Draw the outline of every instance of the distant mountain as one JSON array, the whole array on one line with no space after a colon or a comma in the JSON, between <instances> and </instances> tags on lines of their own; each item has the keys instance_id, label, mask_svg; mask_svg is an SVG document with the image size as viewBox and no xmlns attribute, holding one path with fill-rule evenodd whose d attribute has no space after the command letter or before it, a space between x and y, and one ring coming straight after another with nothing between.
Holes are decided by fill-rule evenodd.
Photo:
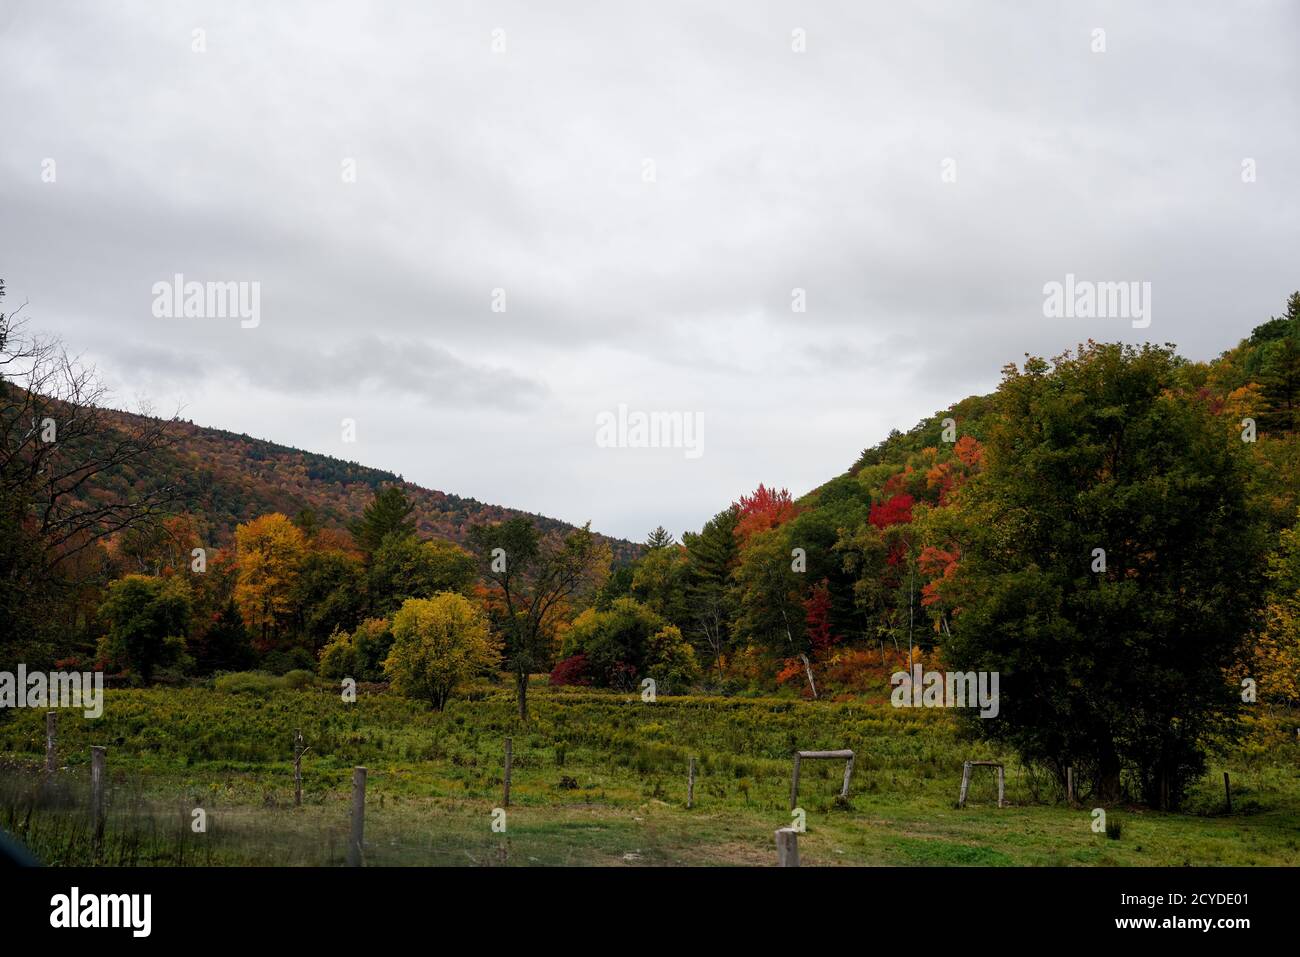
<instances>
[{"instance_id":1,"label":"distant mountain","mask_svg":"<svg viewBox=\"0 0 1300 957\"><path fill-rule=\"evenodd\" d=\"M550 517L482 502L407 482L395 473L235 433L182 421L167 426L176 443L153 454L150 461L98 479L88 498L125 492L127 486L175 484L181 496L177 508L193 516L202 535L217 545L231 544L236 525L272 511L294 516L304 509L314 510L320 526L346 528L370 502L376 490L390 484L400 484L415 505L419 535L464 542L471 526L527 514L543 532L568 532L574 526ZM626 540L600 536L610 543L616 563L633 559L642 547ZM138 416L113 411L109 419L123 429Z\"/></svg>"}]
</instances>

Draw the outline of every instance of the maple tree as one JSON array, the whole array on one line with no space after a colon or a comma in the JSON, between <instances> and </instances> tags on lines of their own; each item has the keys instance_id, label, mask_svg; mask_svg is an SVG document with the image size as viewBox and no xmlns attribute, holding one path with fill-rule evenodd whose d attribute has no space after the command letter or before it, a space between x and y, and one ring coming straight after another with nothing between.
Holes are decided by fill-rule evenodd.
<instances>
[{"instance_id":1,"label":"maple tree","mask_svg":"<svg viewBox=\"0 0 1300 957\"><path fill-rule=\"evenodd\" d=\"M777 527L795 516L799 511L787 489L771 490L761 483L751 495L742 495L733 507L738 515L734 534L743 543L756 533Z\"/></svg>"},{"instance_id":2,"label":"maple tree","mask_svg":"<svg viewBox=\"0 0 1300 957\"><path fill-rule=\"evenodd\" d=\"M267 651L287 628L294 610L294 594L306 550L305 535L282 513L270 513L236 528L236 555L238 574L234 596L246 624L253 630L257 647L262 651Z\"/></svg>"}]
</instances>

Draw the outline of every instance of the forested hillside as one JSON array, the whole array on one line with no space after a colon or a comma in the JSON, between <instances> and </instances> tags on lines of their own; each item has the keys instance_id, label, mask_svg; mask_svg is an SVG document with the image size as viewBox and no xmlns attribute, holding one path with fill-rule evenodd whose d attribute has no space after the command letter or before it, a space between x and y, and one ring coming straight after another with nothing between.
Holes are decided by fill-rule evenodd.
<instances>
[{"instance_id":1,"label":"forested hillside","mask_svg":"<svg viewBox=\"0 0 1300 957\"><path fill-rule=\"evenodd\" d=\"M864 451L846 472L801 497L760 482L695 531L654 530L640 547L559 523L412 486L385 472L228 433L102 410L58 361L46 363L59 401L43 399L44 390L6 388L2 591L7 660L91 663L131 683L182 682L224 671L312 669L326 679L385 682L442 708L462 681L503 668L513 676L520 719L526 721L529 676L550 672L550 683L632 690L650 680L660 693L784 694L819 700L881 694L918 669L997 676L1002 700L996 722L972 716L972 729L1062 779L1068 765L1108 801L1126 792L1150 804L1175 804L1204 770L1206 758L1269 708L1294 708L1300 695L1300 295L1213 362L1189 361L1169 345L1086 342L1059 355L1006 366L995 394L969 397Z\"/></svg>"},{"instance_id":2,"label":"forested hillside","mask_svg":"<svg viewBox=\"0 0 1300 957\"><path fill-rule=\"evenodd\" d=\"M172 484L177 492L176 510L190 515L201 538L217 547L232 543L236 525L273 511L293 516L310 509L321 526L344 528L357 519L376 491L389 484L401 484L415 508L416 530L420 535L463 543L472 525L500 521L516 515L528 515L543 532L562 532L573 527L558 520L407 483L400 476L387 471L181 420L166 427L175 444L159 449L148 469L124 468L98 478L88 496L106 499L122 496L131 486ZM621 539L608 539L617 561L634 558L638 547ZM110 413L107 422L122 429L130 428L139 417L123 413Z\"/></svg>"}]
</instances>

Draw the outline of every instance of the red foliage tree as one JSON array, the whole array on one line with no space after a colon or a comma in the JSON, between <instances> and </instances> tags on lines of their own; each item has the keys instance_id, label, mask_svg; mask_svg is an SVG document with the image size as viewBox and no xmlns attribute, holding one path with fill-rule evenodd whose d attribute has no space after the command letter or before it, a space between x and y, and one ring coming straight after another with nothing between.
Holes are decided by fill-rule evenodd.
<instances>
[{"instance_id":1,"label":"red foliage tree","mask_svg":"<svg viewBox=\"0 0 1300 957\"><path fill-rule=\"evenodd\" d=\"M793 517L798 513L798 509L787 489L771 490L761 483L754 493L748 496L742 495L735 505L739 518L734 532L742 543L755 533L779 526Z\"/></svg>"},{"instance_id":2,"label":"red foliage tree","mask_svg":"<svg viewBox=\"0 0 1300 957\"><path fill-rule=\"evenodd\" d=\"M806 632L815 655L819 655L837 641L832 634L830 624L831 598L827 580L823 578L821 582L811 587L808 596L803 602L805 613Z\"/></svg>"},{"instance_id":3,"label":"red foliage tree","mask_svg":"<svg viewBox=\"0 0 1300 957\"><path fill-rule=\"evenodd\" d=\"M883 529L893 525L912 522L912 508L914 500L911 495L904 493L896 495L882 503L873 503L870 510L869 520L876 528Z\"/></svg>"},{"instance_id":4,"label":"red foliage tree","mask_svg":"<svg viewBox=\"0 0 1300 957\"><path fill-rule=\"evenodd\" d=\"M576 654L557 663L550 674L549 681L550 686L572 685L577 686L589 686L591 682L587 667L587 660L585 654Z\"/></svg>"}]
</instances>

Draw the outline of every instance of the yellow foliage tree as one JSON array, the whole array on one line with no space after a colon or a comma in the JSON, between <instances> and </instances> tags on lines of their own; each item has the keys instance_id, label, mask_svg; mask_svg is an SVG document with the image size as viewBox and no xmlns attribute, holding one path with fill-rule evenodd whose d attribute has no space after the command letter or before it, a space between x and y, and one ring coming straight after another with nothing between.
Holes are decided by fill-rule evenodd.
<instances>
[{"instance_id":1,"label":"yellow foliage tree","mask_svg":"<svg viewBox=\"0 0 1300 957\"><path fill-rule=\"evenodd\" d=\"M272 513L238 526L235 533L238 574L235 590L235 599L246 624L258 637L260 651L269 648L281 634L293 612L293 594L302 562L306 554L306 540L302 531L281 513Z\"/></svg>"},{"instance_id":2,"label":"yellow foliage tree","mask_svg":"<svg viewBox=\"0 0 1300 957\"><path fill-rule=\"evenodd\" d=\"M1289 704L1300 702L1300 512L1297 524L1281 533L1279 550L1269 559L1269 574L1272 584L1268 602L1264 610L1264 630L1255 648L1253 672L1258 684L1258 693L1261 700L1285 702Z\"/></svg>"},{"instance_id":3,"label":"yellow foliage tree","mask_svg":"<svg viewBox=\"0 0 1300 957\"><path fill-rule=\"evenodd\" d=\"M476 605L457 593L444 592L427 599L408 599L394 615L392 628L393 643L383 667L395 690L407 696L429 701L435 709L442 710L458 686L482 670L498 665L501 658L499 646L491 638L486 617Z\"/></svg>"}]
</instances>

